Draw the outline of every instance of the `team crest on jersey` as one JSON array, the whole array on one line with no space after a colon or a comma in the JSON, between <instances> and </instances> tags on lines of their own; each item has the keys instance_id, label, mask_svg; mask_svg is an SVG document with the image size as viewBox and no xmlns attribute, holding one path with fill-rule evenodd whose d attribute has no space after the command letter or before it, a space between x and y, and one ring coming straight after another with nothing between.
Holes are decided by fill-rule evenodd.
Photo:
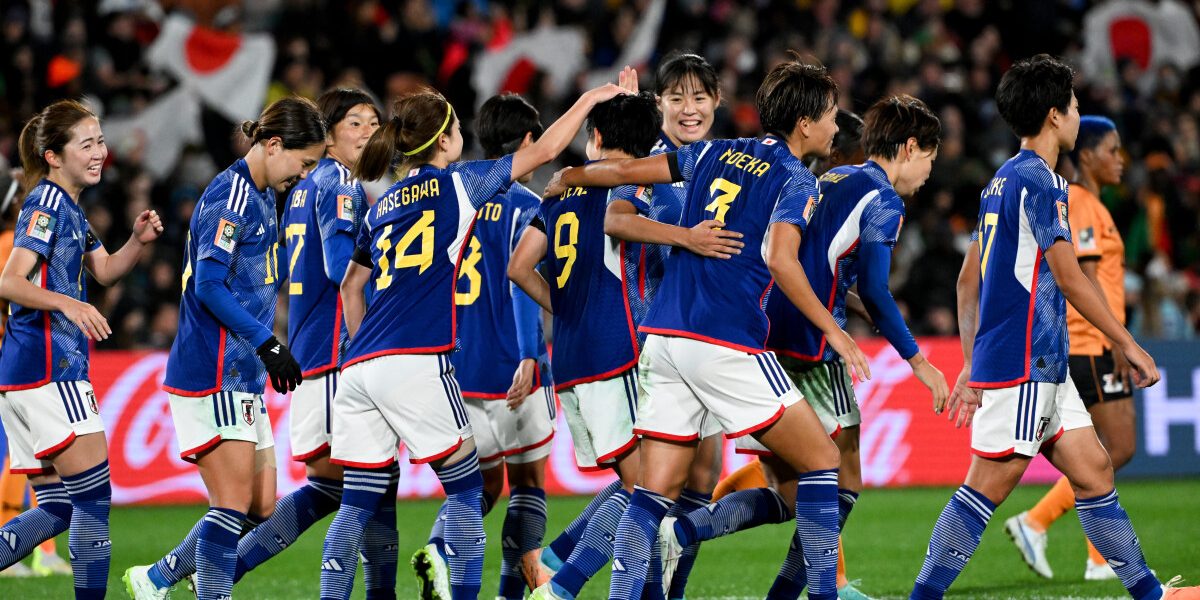
<instances>
[{"instance_id":1,"label":"team crest on jersey","mask_svg":"<svg viewBox=\"0 0 1200 600\"><path fill-rule=\"evenodd\" d=\"M1068 211L1067 203L1060 201L1056 201L1058 216L1060 225L1064 228L1069 228Z\"/></svg>"},{"instance_id":2,"label":"team crest on jersey","mask_svg":"<svg viewBox=\"0 0 1200 600\"><path fill-rule=\"evenodd\" d=\"M86 394L90 409L94 414L98 414L98 407L96 397L94 391L88 390Z\"/></svg>"},{"instance_id":3,"label":"team crest on jersey","mask_svg":"<svg viewBox=\"0 0 1200 600\"><path fill-rule=\"evenodd\" d=\"M1077 243L1080 250L1095 250L1097 246L1094 229L1092 226L1079 230Z\"/></svg>"},{"instance_id":4,"label":"team crest on jersey","mask_svg":"<svg viewBox=\"0 0 1200 600\"><path fill-rule=\"evenodd\" d=\"M35 211L31 218L27 233L29 236L44 242L49 242L55 228L56 220L54 216L42 211Z\"/></svg>"},{"instance_id":5,"label":"team crest on jersey","mask_svg":"<svg viewBox=\"0 0 1200 600\"><path fill-rule=\"evenodd\" d=\"M242 402L242 415L247 425L253 425L255 420L254 411L254 403L253 399L244 399Z\"/></svg>"},{"instance_id":6,"label":"team crest on jersey","mask_svg":"<svg viewBox=\"0 0 1200 600\"><path fill-rule=\"evenodd\" d=\"M217 229L216 239L213 241L217 247L231 254L236 244L236 238L238 225L225 219L222 219Z\"/></svg>"},{"instance_id":7,"label":"team crest on jersey","mask_svg":"<svg viewBox=\"0 0 1200 600\"><path fill-rule=\"evenodd\" d=\"M769 146L773 145L777 143L777 139L768 137L762 140L762 144L768 146Z\"/></svg>"},{"instance_id":8,"label":"team crest on jersey","mask_svg":"<svg viewBox=\"0 0 1200 600\"><path fill-rule=\"evenodd\" d=\"M344 220L353 221L354 217L354 209L352 196L347 195L337 195L338 209L338 218Z\"/></svg>"},{"instance_id":9,"label":"team crest on jersey","mask_svg":"<svg viewBox=\"0 0 1200 600\"><path fill-rule=\"evenodd\" d=\"M1040 442L1042 440L1047 427L1048 427L1050 421L1050 417L1042 417L1040 420L1039 425L1036 431L1036 435L1035 440Z\"/></svg>"}]
</instances>

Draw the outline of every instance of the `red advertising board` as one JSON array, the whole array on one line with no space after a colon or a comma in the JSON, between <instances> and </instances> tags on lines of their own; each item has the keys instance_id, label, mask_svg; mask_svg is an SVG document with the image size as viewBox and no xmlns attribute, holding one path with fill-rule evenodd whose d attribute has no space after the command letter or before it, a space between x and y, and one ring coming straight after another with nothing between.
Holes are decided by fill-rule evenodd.
<instances>
[{"instance_id":1,"label":"red advertising board","mask_svg":"<svg viewBox=\"0 0 1200 600\"><path fill-rule=\"evenodd\" d=\"M195 467L179 459L166 393L160 389L166 362L165 353L98 352L93 355L91 373L109 440L115 503L164 503L198 501L204 498L204 489ZM933 414L931 397L895 352L880 340L864 340L863 346L871 360L872 380L854 385L863 417L861 449L864 482L870 486L945 485L960 483L969 463L969 430L957 429L942 416ZM581 473L575 466L570 437L561 419L549 462L547 486L551 494L587 494L601 488L612 479L610 473ZM304 482L303 466L290 460L287 426L288 397L268 392L267 405L274 428L280 467L279 490L284 494ZM918 341L925 355L953 381L961 367L961 354L957 339L924 338ZM442 488L429 467L409 464L403 456L400 497L422 497L439 495ZM732 442L725 445L726 471L735 469L752 458L734 454ZM1055 475L1043 461L1037 461L1029 477L1042 481Z\"/></svg>"}]
</instances>

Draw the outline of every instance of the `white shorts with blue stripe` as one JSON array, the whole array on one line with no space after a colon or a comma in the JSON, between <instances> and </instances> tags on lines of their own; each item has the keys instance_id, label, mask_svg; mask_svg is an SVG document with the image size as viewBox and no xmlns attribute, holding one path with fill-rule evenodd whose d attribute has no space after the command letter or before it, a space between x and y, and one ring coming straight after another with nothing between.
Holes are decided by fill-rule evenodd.
<instances>
[{"instance_id":1,"label":"white shorts with blue stripe","mask_svg":"<svg viewBox=\"0 0 1200 600\"><path fill-rule=\"evenodd\" d=\"M343 370L333 403L331 463L360 468L381 468L394 462L400 442L405 444L412 463L426 463L450 456L472 435L472 429L449 354L393 354L355 363Z\"/></svg>"},{"instance_id":2,"label":"white shorts with blue stripe","mask_svg":"<svg viewBox=\"0 0 1200 600\"><path fill-rule=\"evenodd\" d=\"M253 442L257 451L274 447L273 430L262 395L242 392L221 391L205 396L193 397L168 394L172 417L182 458L193 463L199 455L222 441L230 440Z\"/></svg>"},{"instance_id":3,"label":"white shorts with blue stripe","mask_svg":"<svg viewBox=\"0 0 1200 600\"><path fill-rule=\"evenodd\" d=\"M1092 426L1092 421L1072 380L1068 377L1064 383L1027 382L1011 387L983 390L980 407L974 416L971 431L971 452L984 457L995 458L1016 454L1034 457L1045 444L1053 443L1064 431Z\"/></svg>"},{"instance_id":4,"label":"white shorts with blue stripe","mask_svg":"<svg viewBox=\"0 0 1200 600\"><path fill-rule=\"evenodd\" d=\"M585 472L605 469L635 446L637 440L633 430L638 403L639 392L636 368L631 368L615 376L606 379L577 384L558 392L564 415L571 433L578 467Z\"/></svg>"},{"instance_id":5,"label":"white shorts with blue stripe","mask_svg":"<svg viewBox=\"0 0 1200 600\"><path fill-rule=\"evenodd\" d=\"M104 431L92 385L87 380L53 382L34 388L0 393L0 417L7 437L11 471L15 473L38 475L52 471L51 458L79 436Z\"/></svg>"},{"instance_id":6,"label":"white shorts with blue stripe","mask_svg":"<svg viewBox=\"0 0 1200 600\"><path fill-rule=\"evenodd\" d=\"M291 395L291 404L289 414L289 432L292 461L306 462L327 453L331 445L332 429L332 404L338 387L339 371L333 370L304 379Z\"/></svg>"},{"instance_id":7,"label":"white shorts with blue stripe","mask_svg":"<svg viewBox=\"0 0 1200 600\"><path fill-rule=\"evenodd\" d=\"M674 441L692 441L723 431L728 438L737 438L760 430L774 423L788 407L803 400L780 366L773 352L749 353L715 344L686 338L648 335L640 359L641 382L644 395L640 403L635 431L642 436Z\"/></svg>"}]
</instances>

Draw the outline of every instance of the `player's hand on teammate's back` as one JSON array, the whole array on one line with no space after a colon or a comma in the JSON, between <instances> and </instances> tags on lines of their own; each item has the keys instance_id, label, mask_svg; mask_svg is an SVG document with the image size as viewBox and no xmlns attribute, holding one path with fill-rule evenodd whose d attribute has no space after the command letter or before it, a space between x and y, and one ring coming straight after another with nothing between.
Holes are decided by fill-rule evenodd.
<instances>
[{"instance_id":1,"label":"player's hand on teammate's back","mask_svg":"<svg viewBox=\"0 0 1200 600\"><path fill-rule=\"evenodd\" d=\"M685 246L689 251L702 256L727 259L740 253L744 243L737 241L744 236L740 233L723 229L725 223L715 220L705 220L690 228Z\"/></svg>"},{"instance_id":2,"label":"player's hand on teammate's back","mask_svg":"<svg viewBox=\"0 0 1200 600\"><path fill-rule=\"evenodd\" d=\"M101 341L106 339L112 334L112 330L104 316L91 304L68 298L66 306L60 312L79 327L88 339L95 341Z\"/></svg>"},{"instance_id":3,"label":"player's hand on teammate's back","mask_svg":"<svg viewBox=\"0 0 1200 600\"><path fill-rule=\"evenodd\" d=\"M920 357L919 360L912 362L913 375L932 392L933 399L933 407L936 414L941 414L949 395L949 387L943 373L919 353L913 358Z\"/></svg>"},{"instance_id":4,"label":"player's hand on teammate's back","mask_svg":"<svg viewBox=\"0 0 1200 600\"><path fill-rule=\"evenodd\" d=\"M273 388L280 393L286 393L296 388L302 380L302 372L299 365L290 352L288 348L272 336L269 340L258 347L256 351L267 371Z\"/></svg>"},{"instance_id":5,"label":"player's hand on teammate's back","mask_svg":"<svg viewBox=\"0 0 1200 600\"><path fill-rule=\"evenodd\" d=\"M561 194L566 191L566 187L562 183L562 175L570 168L564 168L554 173L543 191L543 198L550 198Z\"/></svg>"},{"instance_id":6,"label":"player's hand on teammate's back","mask_svg":"<svg viewBox=\"0 0 1200 600\"><path fill-rule=\"evenodd\" d=\"M969 387L970 373L969 368L964 368L960 373L953 390L950 395L946 405L947 419L956 418L954 427L959 428L965 426L970 427L973 417L981 402L980 391Z\"/></svg>"},{"instance_id":7,"label":"player's hand on teammate's back","mask_svg":"<svg viewBox=\"0 0 1200 600\"><path fill-rule=\"evenodd\" d=\"M851 337L839 328L837 335L827 336L830 345L842 358L850 368L852 377L858 381L865 381L871 378L869 363L865 355Z\"/></svg>"},{"instance_id":8,"label":"player's hand on teammate's back","mask_svg":"<svg viewBox=\"0 0 1200 600\"><path fill-rule=\"evenodd\" d=\"M136 218L133 228L134 234L137 240L142 243L148 243L153 241L158 238L164 230L161 219L155 210L145 210Z\"/></svg>"},{"instance_id":9,"label":"player's hand on teammate's back","mask_svg":"<svg viewBox=\"0 0 1200 600\"><path fill-rule=\"evenodd\" d=\"M1132 368L1132 379L1134 384L1140 388L1150 387L1159 381L1160 375L1154 360L1148 353L1134 342L1131 348L1124 349L1125 356Z\"/></svg>"},{"instance_id":10,"label":"player's hand on teammate's back","mask_svg":"<svg viewBox=\"0 0 1200 600\"><path fill-rule=\"evenodd\" d=\"M513 375L513 382L507 393L506 400L506 405L509 410L515 410L523 403L529 394L533 383L533 379L536 362L533 358L527 358L520 361Z\"/></svg>"}]
</instances>

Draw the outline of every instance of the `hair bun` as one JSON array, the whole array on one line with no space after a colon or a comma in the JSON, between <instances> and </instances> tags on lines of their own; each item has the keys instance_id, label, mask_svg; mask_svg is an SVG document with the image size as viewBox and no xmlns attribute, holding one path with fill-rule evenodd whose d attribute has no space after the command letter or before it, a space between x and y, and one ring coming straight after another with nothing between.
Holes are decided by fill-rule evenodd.
<instances>
[{"instance_id":1,"label":"hair bun","mask_svg":"<svg viewBox=\"0 0 1200 600\"><path fill-rule=\"evenodd\" d=\"M254 121L246 120L241 125L241 131L249 139L253 140L260 127L258 121Z\"/></svg>"}]
</instances>

